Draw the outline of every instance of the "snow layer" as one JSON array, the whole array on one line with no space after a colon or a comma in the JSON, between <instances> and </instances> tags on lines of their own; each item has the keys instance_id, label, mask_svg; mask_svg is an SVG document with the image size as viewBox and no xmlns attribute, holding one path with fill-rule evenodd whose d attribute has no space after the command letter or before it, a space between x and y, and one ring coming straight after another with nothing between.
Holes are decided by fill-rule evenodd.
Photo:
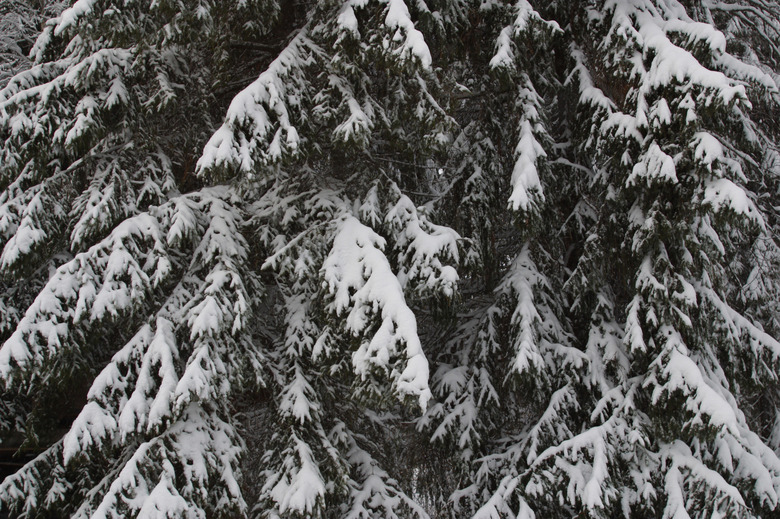
<instances>
[{"instance_id":1,"label":"snow layer","mask_svg":"<svg viewBox=\"0 0 780 519\"><path fill-rule=\"evenodd\" d=\"M362 342L352 359L356 372L365 377L373 369L389 370L400 354L405 358L405 366L400 373L394 373L396 387L401 395L412 395L417 397L422 408L426 407L431 395L428 385L428 365L417 332L416 318L406 304L401 286L382 251L386 241L353 216L345 216L339 224L332 248L323 265L323 275L333 299L331 310L338 315L346 311L345 327L356 336L364 332L369 323L369 315L376 312L381 318L381 324L368 342Z\"/></svg>"}]
</instances>

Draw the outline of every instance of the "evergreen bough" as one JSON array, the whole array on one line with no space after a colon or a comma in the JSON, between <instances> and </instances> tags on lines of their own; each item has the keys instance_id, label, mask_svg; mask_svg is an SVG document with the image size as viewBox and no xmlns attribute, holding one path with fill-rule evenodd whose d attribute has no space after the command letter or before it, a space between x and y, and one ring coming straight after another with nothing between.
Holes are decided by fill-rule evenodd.
<instances>
[{"instance_id":1,"label":"evergreen bough","mask_svg":"<svg viewBox=\"0 0 780 519\"><path fill-rule=\"evenodd\" d=\"M356 0L310 2L175 0L78 0L42 28L27 66L5 57L4 67L23 68L0 89L0 417L5 442L39 454L0 485L0 507L14 517L512 518L555 517L770 517L780 509L780 353L778 249L780 7L769 1L590 0L539 2ZM72 416L60 406L67 400L79 403Z\"/></svg>"}]
</instances>

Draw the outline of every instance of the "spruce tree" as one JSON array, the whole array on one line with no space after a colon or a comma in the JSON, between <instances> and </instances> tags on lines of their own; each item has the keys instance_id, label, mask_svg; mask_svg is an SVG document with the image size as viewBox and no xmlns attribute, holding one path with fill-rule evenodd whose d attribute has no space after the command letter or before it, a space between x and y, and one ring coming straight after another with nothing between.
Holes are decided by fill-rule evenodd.
<instances>
[{"instance_id":1,"label":"spruce tree","mask_svg":"<svg viewBox=\"0 0 780 519\"><path fill-rule=\"evenodd\" d=\"M777 211L780 8L766 1L597 0L537 2L354 0L317 2L174 0L80 0L44 25L27 65L0 90L0 425L5 443L40 453L0 485L0 507L14 517L256 517L271 518L770 517L780 507L780 428Z\"/></svg>"},{"instance_id":2,"label":"spruce tree","mask_svg":"<svg viewBox=\"0 0 780 519\"><path fill-rule=\"evenodd\" d=\"M505 28L495 27L494 54L488 64L498 82L509 73L517 93L504 106L522 109L518 131L500 136L516 143L514 173L493 182L509 182L508 208L517 212L502 254L507 268L491 299L475 299L475 310L452 334L433 382L435 404L419 424L434 440L459 445L461 488L449 497L453 517L766 517L777 509L778 460L774 435L778 348L772 301L775 284L772 191L766 189L776 144L774 125L778 94L772 54L777 25L777 8L766 3L726 4L639 1L555 3L537 8L523 1L507 9ZM741 13L735 22L726 15L732 11ZM726 21L723 33L714 25Z\"/></svg>"},{"instance_id":3,"label":"spruce tree","mask_svg":"<svg viewBox=\"0 0 780 519\"><path fill-rule=\"evenodd\" d=\"M1 485L0 497L10 514L123 517L151 515L173 517L426 515L381 465L373 437L397 417L376 413L397 400L425 409L430 397L427 362L408 301L454 300L461 238L449 228L439 226L403 192L425 184L433 165L404 176L405 164L434 161L453 122L432 95L437 87L429 49L403 1L361 5L311 4L301 13L293 4L80 1L48 23L35 45L35 65L12 79L2 93L3 143L2 199L4 340L1 356L7 428L23 423L29 444L50 447ZM265 411L268 421L251 448L263 450L252 509L244 499L239 474L244 447L236 414L243 396ZM242 48L263 70L231 99L222 127L214 127L212 112L233 89L229 67L243 59ZM58 394L77 395L83 378L92 379L83 407L63 436L51 436Z\"/></svg>"}]
</instances>

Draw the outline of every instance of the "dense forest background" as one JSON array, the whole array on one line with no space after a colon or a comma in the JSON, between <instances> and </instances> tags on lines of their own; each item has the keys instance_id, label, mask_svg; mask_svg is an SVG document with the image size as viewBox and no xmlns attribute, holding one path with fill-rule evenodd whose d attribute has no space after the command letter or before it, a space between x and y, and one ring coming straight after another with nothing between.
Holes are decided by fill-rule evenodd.
<instances>
[{"instance_id":1,"label":"dense forest background","mask_svg":"<svg viewBox=\"0 0 780 519\"><path fill-rule=\"evenodd\" d=\"M0 485L0 509L10 517L377 518L780 518L780 219L780 5L772 0L321 0L78 0L74 2L0 0L0 446L8 476Z\"/></svg>"}]
</instances>

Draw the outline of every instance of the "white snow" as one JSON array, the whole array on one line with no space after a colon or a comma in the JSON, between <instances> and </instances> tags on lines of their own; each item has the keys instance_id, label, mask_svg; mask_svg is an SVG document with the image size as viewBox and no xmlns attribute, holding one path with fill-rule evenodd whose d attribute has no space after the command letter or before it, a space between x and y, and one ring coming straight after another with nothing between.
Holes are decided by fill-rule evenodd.
<instances>
[{"instance_id":1,"label":"white snow","mask_svg":"<svg viewBox=\"0 0 780 519\"><path fill-rule=\"evenodd\" d=\"M432 64L432 58L429 49L422 33L416 29L410 15L409 10L404 0L382 0L387 3L385 22L386 26L395 32L392 39L393 43L400 43L400 47L398 51L399 55L404 61L413 57L418 59L424 69L430 69Z\"/></svg>"},{"instance_id":2,"label":"white snow","mask_svg":"<svg viewBox=\"0 0 780 519\"><path fill-rule=\"evenodd\" d=\"M626 186L632 186L641 183L652 186L657 183L676 184L678 181L674 159L663 151L656 143L652 143L640 159L634 166L631 173L626 181Z\"/></svg>"},{"instance_id":3,"label":"white snow","mask_svg":"<svg viewBox=\"0 0 780 519\"><path fill-rule=\"evenodd\" d=\"M717 178L706 182L702 199L702 203L711 206L715 212L726 210L746 218L762 228L766 225L763 217L743 189L730 180L725 178Z\"/></svg>"},{"instance_id":4,"label":"white snow","mask_svg":"<svg viewBox=\"0 0 780 519\"><path fill-rule=\"evenodd\" d=\"M536 164L539 159L546 157L546 153L535 137L530 121L526 119L521 122L519 140L515 150L516 160L511 177L512 192L509 198L509 205L514 210L520 209L528 212L532 206L532 200L544 201L543 191Z\"/></svg>"},{"instance_id":5,"label":"white snow","mask_svg":"<svg viewBox=\"0 0 780 519\"><path fill-rule=\"evenodd\" d=\"M450 262L457 265L460 257L459 248L461 237L449 227L433 224L425 213L414 205L411 199L399 191L395 193L398 197L398 201L390 207L384 218L384 223L392 229L395 240L394 247L398 253L399 272L396 277L404 290L413 290L422 295L434 294L439 296L454 297L457 291L458 275L454 267L445 263ZM361 214L375 214L379 209L368 209L369 198L361 207Z\"/></svg>"},{"instance_id":6,"label":"white snow","mask_svg":"<svg viewBox=\"0 0 780 519\"><path fill-rule=\"evenodd\" d=\"M299 365L296 365L294 375L292 380L287 386L281 397L279 407L280 414L293 416L297 421L303 424L312 418L312 412L319 410L319 404L310 397L314 394L314 390L306 379L304 374Z\"/></svg>"},{"instance_id":7,"label":"white snow","mask_svg":"<svg viewBox=\"0 0 780 519\"><path fill-rule=\"evenodd\" d=\"M540 15L527 0L519 0L512 6L515 16L512 24L507 26L502 29L496 41L496 50L489 64L491 68L505 67L510 68L514 68L515 58L515 51L513 45L513 39L525 36L532 39L536 36L530 33L526 33L532 20L544 26L551 32L561 32L561 29L557 22L544 20ZM485 10L486 6L484 1L481 8Z\"/></svg>"},{"instance_id":8,"label":"white snow","mask_svg":"<svg viewBox=\"0 0 780 519\"><path fill-rule=\"evenodd\" d=\"M295 450L292 454L297 460L296 468L290 467L289 472L282 477L274 486L271 492L271 496L278 503L279 511L282 515L288 512L311 515L319 499L325 495L326 489L322 476L313 457L310 447L305 442L294 436Z\"/></svg>"},{"instance_id":9,"label":"white snow","mask_svg":"<svg viewBox=\"0 0 780 519\"><path fill-rule=\"evenodd\" d=\"M338 26L344 31L348 32L354 37L359 37L358 22L353 7L350 2L345 2L337 19Z\"/></svg>"},{"instance_id":10,"label":"white snow","mask_svg":"<svg viewBox=\"0 0 780 519\"><path fill-rule=\"evenodd\" d=\"M428 367L417 332L417 325L415 315L406 304L401 286L382 251L386 241L354 217L347 215L339 222L332 248L322 267L324 279L333 298L330 309L339 316L346 311L345 328L356 336L362 333L369 322L369 314L379 313L381 323L370 339L362 342L352 359L356 373L364 377L374 368L389 369L400 354L405 360L405 365L400 373L394 373L395 384L399 393L416 396L424 410L431 395L428 385Z\"/></svg>"},{"instance_id":11,"label":"white snow","mask_svg":"<svg viewBox=\"0 0 780 519\"><path fill-rule=\"evenodd\" d=\"M116 430L117 425L116 420L97 403L93 401L87 403L82 409L78 416L71 426L71 430L63 439L63 455L64 463L67 464L74 458L90 451L91 448L101 448L104 440Z\"/></svg>"},{"instance_id":12,"label":"white snow","mask_svg":"<svg viewBox=\"0 0 780 519\"><path fill-rule=\"evenodd\" d=\"M276 162L287 152L293 153L298 149L299 137L289 110L294 104L296 75L300 74L300 69L310 62L309 54L317 47L309 40L306 30L301 30L281 53L255 81L234 97L227 111L223 125L215 132L205 146L197 165L198 171L220 168L238 167L244 173L252 173L257 162Z\"/></svg>"},{"instance_id":13,"label":"white snow","mask_svg":"<svg viewBox=\"0 0 780 519\"><path fill-rule=\"evenodd\" d=\"M516 300L516 304L511 314L511 321L514 328L513 341L514 357L511 369L520 374L530 371L544 371L545 360L540 350L540 335L539 331L542 326L542 320L534 303L534 290L536 285L544 283L544 279L537 270L530 256L530 252L526 246L517 257L501 286L511 290Z\"/></svg>"},{"instance_id":14,"label":"white snow","mask_svg":"<svg viewBox=\"0 0 780 519\"><path fill-rule=\"evenodd\" d=\"M678 331L663 325L659 331L666 341L664 348L666 353L654 360L653 365L660 369L663 380L656 380L652 377L647 380L646 384L656 383L651 396L654 404L664 395L668 395L680 391L686 396L687 401L684 407L694 415L690 422L694 425L711 425L717 427L723 427L733 434L739 435L739 430L737 417L732 407L708 382L703 375L698 365L691 359Z\"/></svg>"},{"instance_id":15,"label":"white snow","mask_svg":"<svg viewBox=\"0 0 780 519\"><path fill-rule=\"evenodd\" d=\"M73 6L65 10L60 16L54 29L54 35L58 36L76 24L78 20L91 12L98 0L77 0L73 5Z\"/></svg>"}]
</instances>

